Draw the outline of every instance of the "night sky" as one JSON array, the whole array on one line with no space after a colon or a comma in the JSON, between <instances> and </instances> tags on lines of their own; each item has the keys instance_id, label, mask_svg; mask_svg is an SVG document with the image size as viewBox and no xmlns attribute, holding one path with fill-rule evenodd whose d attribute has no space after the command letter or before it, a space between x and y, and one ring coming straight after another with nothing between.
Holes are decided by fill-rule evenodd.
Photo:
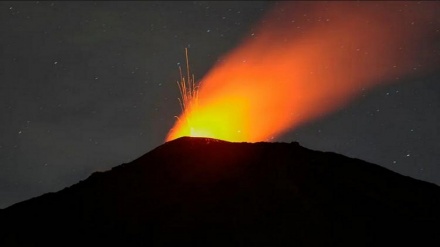
<instances>
[{"instance_id":1,"label":"night sky","mask_svg":"<svg viewBox=\"0 0 440 247\"><path fill-rule=\"evenodd\" d=\"M0 126L0 208L49 192L55 192L85 179L94 171L104 171L120 164L130 162L163 143L166 136L181 111L178 99L179 93L176 82L179 78L178 67L185 64L185 47L189 48L190 63L193 75L200 80L220 57L236 47L244 39L253 33L254 25L275 2L44 2L0 2L0 48L0 108L2 112ZM371 162L408 176L440 185L440 133L439 129L440 107L440 70L415 76L396 78L395 82L366 90L346 107L288 132L270 141L290 142L297 141L303 146L311 149L334 152ZM422 52L440 57L440 42L438 47ZM440 16L433 24L438 27L433 35L440 41Z\"/></svg>"}]
</instances>

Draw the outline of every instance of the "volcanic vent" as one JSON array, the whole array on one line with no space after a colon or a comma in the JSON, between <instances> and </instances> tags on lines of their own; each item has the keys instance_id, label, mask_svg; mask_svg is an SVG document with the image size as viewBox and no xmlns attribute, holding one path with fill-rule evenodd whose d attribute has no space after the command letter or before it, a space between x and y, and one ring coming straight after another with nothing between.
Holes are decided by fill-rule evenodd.
<instances>
[{"instance_id":1,"label":"volcanic vent","mask_svg":"<svg viewBox=\"0 0 440 247\"><path fill-rule=\"evenodd\" d=\"M204 138L180 138L164 144L130 163L117 166L110 171L92 174L88 179L56 193L50 193L12 206L0 211L0 246L115 246L147 246L180 245L217 246L366 246L395 245L406 243L423 244L434 240L438 244L438 232L440 224L440 187L400 175L379 166L333 153L315 151L302 147L297 143L234 143Z\"/></svg>"}]
</instances>

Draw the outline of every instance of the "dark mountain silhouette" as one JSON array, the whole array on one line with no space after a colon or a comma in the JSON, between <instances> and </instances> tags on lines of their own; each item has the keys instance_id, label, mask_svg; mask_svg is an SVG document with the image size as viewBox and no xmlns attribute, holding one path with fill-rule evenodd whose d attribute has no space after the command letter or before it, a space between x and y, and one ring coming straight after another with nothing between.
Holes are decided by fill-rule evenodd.
<instances>
[{"instance_id":1,"label":"dark mountain silhouette","mask_svg":"<svg viewBox=\"0 0 440 247\"><path fill-rule=\"evenodd\" d=\"M233 143L204 138L181 138L162 145L130 163L118 166L107 172L96 172L84 181L55 193L51 193L19 203L0 211L0 246L167 246L172 245L189 246L392 246L413 244L419 246L440 246L440 187L401 175L373 164L332 153L309 150L296 143Z\"/></svg>"}]
</instances>

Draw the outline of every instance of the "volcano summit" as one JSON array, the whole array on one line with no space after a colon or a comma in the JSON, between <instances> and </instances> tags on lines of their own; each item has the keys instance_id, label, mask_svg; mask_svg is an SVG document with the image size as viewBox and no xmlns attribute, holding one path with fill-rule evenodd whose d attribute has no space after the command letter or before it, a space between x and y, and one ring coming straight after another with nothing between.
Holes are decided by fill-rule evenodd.
<instances>
[{"instance_id":1,"label":"volcano summit","mask_svg":"<svg viewBox=\"0 0 440 247\"><path fill-rule=\"evenodd\" d=\"M406 177L376 165L334 153L315 151L302 147L297 143L234 143L205 138L192 138L184 137L166 143L130 163L118 166L107 172L96 172L84 181L55 193L51 193L19 203L0 211L0 246L162 246L166 245L229 246L392 246L400 244L439 245L440 215L440 186Z\"/></svg>"}]
</instances>

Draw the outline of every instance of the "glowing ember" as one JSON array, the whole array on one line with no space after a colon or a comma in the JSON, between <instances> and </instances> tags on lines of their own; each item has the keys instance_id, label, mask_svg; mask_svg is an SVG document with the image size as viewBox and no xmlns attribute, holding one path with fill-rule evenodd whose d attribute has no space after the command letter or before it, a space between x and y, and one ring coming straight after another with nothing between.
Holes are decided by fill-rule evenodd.
<instances>
[{"instance_id":1,"label":"glowing ember","mask_svg":"<svg viewBox=\"0 0 440 247\"><path fill-rule=\"evenodd\" d=\"M384 82L391 82L396 76L405 75L414 71L414 67L426 62L426 52L419 57L421 45L428 51L429 43L424 39L431 30L426 27L410 25L412 23L426 23L436 15L435 9L428 11L433 3L426 2L418 3L409 2L403 10L402 5L391 2L334 2L320 3L312 1L297 3L287 2L281 3L265 18L257 32L253 33L241 46L234 50L223 59L203 78L198 94L188 70L187 81L190 89L183 90L185 83L180 84L185 110L167 137L167 141L183 136L201 136L233 141L247 141L251 142L267 140L301 124L334 111L346 104L362 91ZM307 8L307 14L299 12Z\"/></svg>"},{"instance_id":2,"label":"glowing ember","mask_svg":"<svg viewBox=\"0 0 440 247\"><path fill-rule=\"evenodd\" d=\"M188 52L187 48L185 48L186 62L186 79L183 75L180 67L179 66L180 77L180 81L177 82L181 95L181 99L179 99L180 104L182 111L186 116L183 120L178 118L179 121L184 121L188 129L192 128L191 118L187 116L191 116L191 111L196 111L197 104L198 98L198 93L197 88L195 84L194 75L190 75ZM190 135L196 137L196 134L191 132Z\"/></svg>"}]
</instances>

